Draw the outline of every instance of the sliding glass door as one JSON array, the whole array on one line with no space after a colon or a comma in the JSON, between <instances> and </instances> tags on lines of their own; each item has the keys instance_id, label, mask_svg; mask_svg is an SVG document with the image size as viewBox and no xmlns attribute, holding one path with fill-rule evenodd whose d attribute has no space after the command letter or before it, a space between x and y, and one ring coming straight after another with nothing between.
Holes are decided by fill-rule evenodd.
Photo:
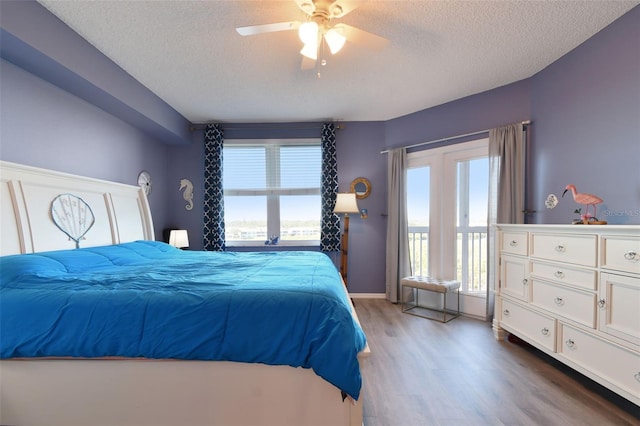
<instances>
[{"instance_id":1,"label":"sliding glass door","mask_svg":"<svg viewBox=\"0 0 640 426\"><path fill-rule=\"evenodd\" d=\"M487 227L489 175L488 157L483 157L456 161L457 175L456 184L457 188L456 217L456 277L462 284L463 291L470 293L486 294L487 288Z\"/></svg>"},{"instance_id":2,"label":"sliding glass door","mask_svg":"<svg viewBox=\"0 0 640 426\"><path fill-rule=\"evenodd\" d=\"M409 247L413 275L429 276L429 233L430 211L430 173L431 171L429 166L422 166L409 169L407 172L407 206L409 237Z\"/></svg>"},{"instance_id":3,"label":"sliding glass door","mask_svg":"<svg viewBox=\"0 0 640 426\"><path fill-rule=\"evenodd\" d=\"M415 275L429 275L436 278L460 280L462 286L463 300L462 308L465 313L481 317L485 316L485 301L487 289L487 223L488 201L488 138L409 154L409 169L407 173L407 195L410 251L412 270Z\"/></svg>"}]
</instances>

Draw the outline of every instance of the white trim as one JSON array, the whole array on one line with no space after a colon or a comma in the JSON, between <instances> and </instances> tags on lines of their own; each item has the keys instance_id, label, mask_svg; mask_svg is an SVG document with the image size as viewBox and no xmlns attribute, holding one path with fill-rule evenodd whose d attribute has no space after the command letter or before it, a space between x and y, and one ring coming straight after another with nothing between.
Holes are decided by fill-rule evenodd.
<instances>
[{"instance_id":1,"label":"white trim","mask_svg":"<svg viewBox=\"0 0 640 426\"><path fill-rule=\"evenodd\" d=\"M386 293L349 293L350 297L353 299L386 299Z\"/></svg>"},{"instance_id":2,"label":"white trim","mask_svg":"<svg viewBox=\"0 0 640 426\"><path fill-rule=\"evenodd\" d=\"M428 267L429 275L443 279L456 279L456 229L457 219L456 215L457 207L457 162L488 157L488 148L489 142L487 136L475 140L411 153L407 155L409 169L428 166L430 175L429 202L430 208L429 221L429 263ZM467 297L479 298L484 296L474 294L464 293L463 299ZM464 301L461 302L461 311L467 314L471 312L465 311ZM475 308L471 313L475 314Z\"/></svg>"},{"instance_id":3,"label":"white trim","mask_svg":"<svg viewBox=\"0 0 640 426\"><path fill-rule=\"evenodd\" d=\"M407 155L408 163L408 168L429 167L430 171L430 196L429 250L430 256L428 270L431 276L447 279L455 279L455 232L456 216L450 212L456 212L456 161L475 158L488 155L488 137L472 141L414 152Z\"/></svg>"},{"instance_id":4,"label":"white trim","mask_svg":"<svg viewBox=\"0 0 640 426\"><path fill-rule=\"evenodd\" d=\"M475 140L457 144L451 145L409 153L407 154L408 164L408 168L412 168L424 165L426 163L422 159L427 159L439 155L464 152L477 149L486 146L488 151L488 138L486 137Z\"/></svg>"},{"instance_id":5,"label":"white trim","mask_svg":"<svg viewBox=\"0 0 640 426\"><path fill-rule=\"evenodd\" d=\"M444 172L444 182L446 186L441 187L443 193L442 200L442 208L454 213L450 214L443 214L442 231L443 241L442 248L444 255L442 260L443 262L442 277L451 277L456 280L456 266L457 262L456 257L456 247L457 219L456 214L458 201L457 194L457 185L458 181L457 170L457 165L459 162L468 161L479 158L488 158L489 138L482 138L482 139L460 144L461 145L450 146L451 150L443 150Z\"/></svg>"}]
</instances>

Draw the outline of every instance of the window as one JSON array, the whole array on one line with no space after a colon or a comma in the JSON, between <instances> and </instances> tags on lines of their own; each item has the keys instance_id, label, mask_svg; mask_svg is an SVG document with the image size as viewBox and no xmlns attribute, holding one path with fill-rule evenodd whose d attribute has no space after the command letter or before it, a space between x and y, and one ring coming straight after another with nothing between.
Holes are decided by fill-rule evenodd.
<instances>
[{"instance_id":1,"label":"window","mask_svg":"<svg viewBox=\"0 0 640 426\"><path fill-rule=\"evenodd\" d=\"M430 187L430 166L412 168L407 170L407 207L409 234L409 245L412 270L413 274L423 276L429 276L429 235L430 209L429 205L430 201L429 193Z\"/></svg>"},{"instance_id":2,"label":"window","mask_svg":"<svg viewBox=\"0 0 640 426\"><path fill-rule=\"evenodd\" d=\"M225 232L227 245L261 245L274 236L279 237L279 245L318 245L320 238L321 206L320 184L321 180L321 148L319 139L288 140L226 140L223 149L223 180L225 211Z\"/></svg>"},{"instance_id":3,"label":"window","mask_svg":"<svg viewBox=\"0 0 640 426\"><path fill-rule=\"evenodd\" d=\"M489 169L489 160L487 156L479 158L457 161L457 176L456 183L457 187L456 226L456 278L463 283L463 291L485 294L487 289L487 245Z\"/></svg>"},{"instance_id":4,"label":"window","mask_svg":"<svg viewBox=\"0 0 640 426\"><path fill-rule=\"evenodd\" d=\"M413 273L444 278L455 278L461 281L462 291L467 294L486 295L487 285L487 226L489 165L488 156L488 139L483 139L408 154L409 166L407 174L407 199L411 264Z\"/></svg>"}]
</instances>

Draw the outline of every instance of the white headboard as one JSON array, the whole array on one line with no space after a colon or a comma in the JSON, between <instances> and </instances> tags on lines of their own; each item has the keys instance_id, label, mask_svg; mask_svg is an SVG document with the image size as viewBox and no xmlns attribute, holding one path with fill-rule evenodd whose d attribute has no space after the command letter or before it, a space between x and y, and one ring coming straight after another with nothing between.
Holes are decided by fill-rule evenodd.
<instances>
[{"instance_id":1,"label":"white headboard","mask_svg":"<svg viewBox=\"0 0 640 426\"><path fill-rule=\"evenodd\" d=\"M76 244L55 225L51 216L51 203L60 194L69 193L81 198L89 205L95 217L95 223L80 242L80 247L85 247L115 244L137 240L154 240L153 224L148 201L144 192L139 187L74 175L2 161L0 162L0 255L27 253L75 248Z\"/></svg>"}]
</instances>

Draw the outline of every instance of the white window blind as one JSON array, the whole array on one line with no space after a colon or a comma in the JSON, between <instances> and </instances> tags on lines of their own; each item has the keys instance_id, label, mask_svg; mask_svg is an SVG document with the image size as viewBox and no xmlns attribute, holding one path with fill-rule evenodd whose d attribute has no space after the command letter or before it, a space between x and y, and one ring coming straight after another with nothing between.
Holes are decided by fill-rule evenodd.
<instances>
[{"instance_id":1,"label":"white window blind","mask_svg":"<svg viewBox=\"0 0 640 426\"><path fill-rule=\"evenodd\" d=\"M252 245L261 244L275 236L279 238L279 245L307 245L319 243L320 234L321 202L320 198L321 156L320 139L288 140L235 140L225 141L223 155L223 178L225 209L225 230L227 242L232 245Z\"/></svg>"}]
</instances>

